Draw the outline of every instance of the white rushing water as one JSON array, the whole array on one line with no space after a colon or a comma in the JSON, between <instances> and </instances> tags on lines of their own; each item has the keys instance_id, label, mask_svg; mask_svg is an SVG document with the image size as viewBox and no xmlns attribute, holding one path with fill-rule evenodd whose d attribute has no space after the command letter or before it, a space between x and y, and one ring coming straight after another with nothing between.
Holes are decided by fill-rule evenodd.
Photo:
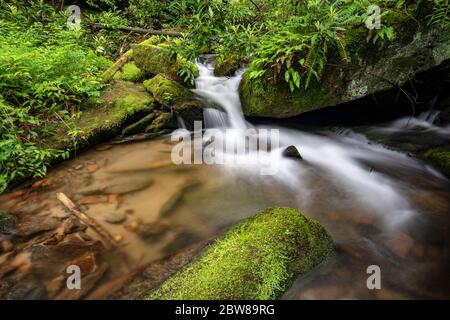
<instances>
[{"instance_id":1,"label":"white rushing water","mask_svg":"<svg viewBox=\"0 0 450 320\"><path fill-rule=\"evenodd\" d=\"M389 176L377 171L372 167L408 168L412 170L422 170L424 166L403 154L371 142L363 135L347 130L338 134L330 132L322 134L317 134L272 126L264 129L279 129L280 135L279 147L267 152L246 152L242 154L224 154L224 167L237 175L251 179L274 179L295 192L299 207L307 206L310 198L333 197L330 201L351 203L366 208L389 226L396 226L406 221L415 214L402 192L401 184ZM221 130L232 129L233 134L226 134L224 143L233 143L242 130L250 128L257 130L263 129L262 126L254 127L245 120L239 98L238 89L242 74L240 70L235 77L215 77L211 66L199 64L200 74L194 92L205 99L211 108L204 111L206 140L211 130ZM282 157L282 150L291 145L296 146L304 160L300 161ZM330 194L322 188L316 188L317 176L325 176L327 180L339 193ZM276 174L272 176L260 177L261 167L269 165L276 168ZM393 123L392 128L398 128L406 123ZM416 121L429 123L424 118Z\"/></svg>"}]
</instances>

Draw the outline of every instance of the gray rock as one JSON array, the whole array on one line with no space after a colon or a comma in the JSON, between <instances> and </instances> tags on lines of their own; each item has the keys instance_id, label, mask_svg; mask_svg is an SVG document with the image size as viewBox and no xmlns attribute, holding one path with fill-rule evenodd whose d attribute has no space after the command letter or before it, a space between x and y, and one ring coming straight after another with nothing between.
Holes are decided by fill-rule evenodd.
<instances>
[{"instance_id":1,"label":"gray rock","mask_svg":"<svg viewBox=\"0 0 450 320\"><path fill-rule=\"evenodd\" d=\"M114 224L118 224L122 223L127 219L127 215L125 213L119 212L112 212L107 215L104 220L109 223Z\"/></svg>"}]
</instances>

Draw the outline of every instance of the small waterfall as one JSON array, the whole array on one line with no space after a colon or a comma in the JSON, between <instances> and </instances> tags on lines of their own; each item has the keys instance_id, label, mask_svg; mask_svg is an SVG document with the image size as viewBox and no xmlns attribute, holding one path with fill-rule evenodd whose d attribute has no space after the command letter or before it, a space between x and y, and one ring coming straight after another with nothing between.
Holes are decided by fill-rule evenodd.
<instances>
[{"instance_id":1,"label":"small waterfall","mask_svg":"<svg viewBox=\"0 0 450 320\"><path fill-rule=\"evenodd\" d=\"M279 147L265 152L252 152L240 154L223 153L224 168L230 170L241 177L247 178L251 181L262 179L269 181L275 180L289 188L296 194L299 207L307 207L310 198L333 197L337 194L328 194L323 190L315 187L317 177L326 177L327 184L332 185L345 198L328 200L347 202L351 206L358 203L386 222L390 227L406 221L416 213L402 194L401 182L373 169L377 167L404 168L411 170L425 170L423 165L401 153L389 150L382 146L369 142L365 136L356 134L349 130L339 134L332 132L317 134L277 127L254 127L245 120L239 97L238 89L243 73L242 69L233 77L214 77L212 65L198 64L200 72L194 92L205 100L210 107L204 113L206 127L204 141L209 139L214 130L226 131L223 144L235 142L245 129L253 128L258 136L258 130L279 129ZM290 145L296 146L305 160L297 161L282 156L282 150ZM265 178L260 177L260 167L266 165L276 168L276 174ZM431 126L437 114L429 114L416 121ZM404 119L401 120L391 126L405 125Z\"/></svg>"}]
</instances>

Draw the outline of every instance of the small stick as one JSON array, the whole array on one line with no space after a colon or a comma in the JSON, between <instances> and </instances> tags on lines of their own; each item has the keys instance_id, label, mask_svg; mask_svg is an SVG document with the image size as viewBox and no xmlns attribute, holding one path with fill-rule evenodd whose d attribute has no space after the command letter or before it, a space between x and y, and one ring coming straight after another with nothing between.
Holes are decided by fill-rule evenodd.
<instances>
[{"instance_id":1,"label":"small stick","mask_svg":"<svg viewBox=\"0 0 450 320\"><path fill-rule=\"evenodd\" d=\"M85 213L78 210L74 202L63 193L61 192L56 194L57 199L66 207L71 211L71 213L78 217L82 221L85 223L95 231L104 239L115 248L118 244L116 242L109 232L102 227L96 220L90 217Z\"/></svg>"}]
</instances>

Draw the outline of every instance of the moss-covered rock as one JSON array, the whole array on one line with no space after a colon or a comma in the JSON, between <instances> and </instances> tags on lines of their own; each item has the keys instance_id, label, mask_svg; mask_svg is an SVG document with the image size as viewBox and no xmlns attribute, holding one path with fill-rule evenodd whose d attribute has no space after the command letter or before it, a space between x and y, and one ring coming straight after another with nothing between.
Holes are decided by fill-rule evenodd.
<instances>
[{"instance_id":1,"label":"moss-covered rock","mask_svg":"<svg viewBox=\"0 0 450 320\"><path fill-rule=\"evenodd\" d=\"M180 103L186 99L191 98L192 94L190 90L175 82L169 79L165 75L159 74L151 79L144 81L143 86L149 91L158 102L164 105L167 104Z\"/></svg>"},{"instance_id":2,"label":"moss-covered rock","mask_svg":"<svg viewBox=\"0 0 450 320\"><path fill-rule=\"evenodd\" d=\"M283 81L276 84L270 79L260 78L251 80L249 75L252 70L252 66L244 73L240 88L240 94L244 112L248 116L272 117L279 118L290 117L321 108L339 105L377 94L392 93L390 101L394 101L398 95L398 88L408 84L419 74L440 66L448 68L448 63L450 59L450 33L437 30L419 30L415 24L414 27L406 26L397 30L398 38L392 42L368 43L364 40L367 31L360 28L349 31L346 37L351 54L351 63L346 63L331 55L320 83L312 82L307 90L296 90L292 94Z\"/></svg>"},{"instance_id":3,"label":"moss-covered rock","mask_svg":"<svg viewBox=\"0 0 450 320\"><path fill-rule=\"evenodd\" d=\"M240 96L244 112L248 116L280 118L285 118L290 117L317 109L323 107L334 105L336 102L333 96L328 94L325 90L316 85L306 90L290 92L288 87L283 84L276 84L270 81L265 81L261 79L250 79L246 71L240 85Z\"/></svg>"},{"instance_id":4,"label":"moss-covered rock","mask_svg":"<svg viewBox=\"0 0 450 320\"><path fill-rule=\"evenodd\" d=\"M226 76L230 77L234 75L237 70L241 67L241 63L237 57L233 56L221 56L217 59L214 70L214 74L219 77Z\"/></svg>"},{"instance_id":5,"label":"moss-covered rock","mask_svg":"<svg viewBox=\"0 0 450 320\"><path fill-rule=\"evenodd\" d=\"M147 127L151 125L156 116L154 113L151 113L141 119L135 123L132 123L134 124L128 126L122 130L122 135L127 136L144 132Z\"/></svg>"},{"instance_id":6,"label":"moss-covered rock","mask_svg":"<svg viewBox=\"0 0 450 320\"><path fill-rule=\"evenodd\" d=\"M120 80L134 82L138 82L143 79L144 73L136 66L135 62L128 62L123 66L121 71L117 72L114 76L115 81L116 80Z\"/></svg>"},{"instance_id":7,"label":"moss-covered rock","mask_svg":"<svg viewBox=\"0 0 450 320\"><path fill-rule=\"evenodd\" d=\"M450 177L450 148L446 149L433 149L423 153L422 158L434 165L446 175Z\"/></svg>"},{"instance_id":8,"label":"moss-covered rock","mask_svg":"<svg viewBox=\"0 0 450 320\"><path fill-rule=\"evenodd\" d=\"M173 115L169 112L165 112L161 114L145 129L146 134L147 133L154 133L159 132L165 129L175 129L179 126L177 126L177 122Z\"/></svg>"},{"instance_id":9,"label":"moss-covered rock","mask_svg":"<svg viewBox=\"0 0 450 320\"><path fill-rule=\"evenodd\" d=\"M155 107L155 101L151 95L140 85L129 82L118 81L101 94L102 104L91 106L86 105L82 110L81 116L75 120L73 124L78 133L76 140L76 147L78 148L103 141L108 138L112 138L120 134L123 127L139 120L153 111ZM67 135L67 127L61 122L54 130L56 134L48 139L43 141L43 144L52 146L56 149L65 149L72 150L74 142L73 138Z\"/></svg>"},{"instance_id":10,"label":"moss-covered rock","mask_svg":"<svg viewBox=\"0 0 450 320\"><path fill-rule=\"evenodd\" d=\"M161 104L166 106L170 106L173 111L184 120L185 124L188 129L193 129L193 125L194 121L199 121L203 120L203 110L205 106L200 100L196 99L193 93L185 87L167 78L166 76L160 74L150 79L145 81L144 86L148 91L152 93L155 99Z\"/></svg>"},{"instance_id":11,"label":"moss-covered rock","mask_svg":"<svg viewBox=\"0 0 450 320\"><path fill-rule=\"evenodd\" d=\"M192 71L195 77L198 77L199 73L197 66L180 55L177 55L176 59L172 59L172 54L163 49L169 45L165 43L154 45L153 42L144 42L134 46L133 50L134 54L134 60L138 68L150 75L164 74L168 78L177 82L190 86L190 83L185 83L183 78L179 75L182 69L188 69Z\"/></svg>"},{"instance_id":12,"label":"moss-covered rock","mask_svg":"<svg viewBox=\"0 0 450 320\"><path fill-rule=\"evenodd\" d=\"M13 230L17 222L17 217L14 216L8 213L1 210L0 211L0 233L11 233Z\"/></svg>"},{"instance_id":13,"label":"moss-covered rock","mask_svg":"<svg viewBox=\"0 0 450 320\"><path fill-rule=\"evenodd\" d=\"M306 217L296 210L288 208L270 208L258 213L253 217L245 220L229 231L201 254L202 255L173 277L168 279L161 287L149 295L148 299L275 299L287 288L295 277L305 273L322 262L334 249L333 241L324 228L317 222Z\"/></svg>"}]
</instances>

